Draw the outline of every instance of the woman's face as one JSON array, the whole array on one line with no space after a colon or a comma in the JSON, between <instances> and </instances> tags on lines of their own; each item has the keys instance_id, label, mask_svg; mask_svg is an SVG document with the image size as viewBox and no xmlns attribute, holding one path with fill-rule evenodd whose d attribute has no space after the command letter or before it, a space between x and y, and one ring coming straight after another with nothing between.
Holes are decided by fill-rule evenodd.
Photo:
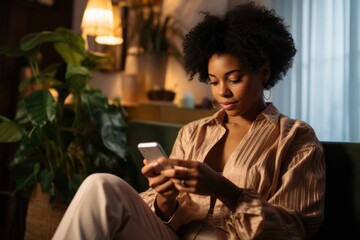
<instances>
[{"instance_id":1,"label":"woman's face","mask_svg":"<svg viewBox=\"0 0 360 240\"><path fill-rule=\"evenodd\" d=\"M268 64L265 64L260 70L253 72L243 63L237 58L230 54L214 54L209 60L208 66L209 82L211 86L212 93L214 98L227 113L229 117L236 116L241 116L248 119L255 119L258 113L265 108L265 103L263 97L263 87L270 75L270 70Z\"/></svg>"}]
</instances>

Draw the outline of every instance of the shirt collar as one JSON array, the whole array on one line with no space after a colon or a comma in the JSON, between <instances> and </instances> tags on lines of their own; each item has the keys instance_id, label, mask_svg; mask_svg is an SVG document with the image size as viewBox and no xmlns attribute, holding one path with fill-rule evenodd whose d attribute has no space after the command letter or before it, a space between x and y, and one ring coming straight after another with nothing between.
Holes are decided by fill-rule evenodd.
<instances>
[{"instance_id":1,"label":"shirt collar","mask_svg":"<svg viewBox=\"0 0 360 240\"><path fill-rule=\"evenodd\" d=\"M279 118L280 114L276 107L271 103L266 103L266 107L263 111L259 113L255 121L266 118L267 119L275 125L278 123Z\"/></svg>"}]
</instances>

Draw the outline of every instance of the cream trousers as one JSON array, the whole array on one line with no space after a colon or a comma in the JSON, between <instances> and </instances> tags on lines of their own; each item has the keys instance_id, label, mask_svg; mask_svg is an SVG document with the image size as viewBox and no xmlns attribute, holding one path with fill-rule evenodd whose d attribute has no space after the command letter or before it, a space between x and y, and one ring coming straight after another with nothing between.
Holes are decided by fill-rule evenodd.
<instances>
[{"instance_id":1,"label":"cream trousers","mask_svg":"<svg viewBox=\"0 0 360 240\"><path fill-rule=\"evenodd\" d=\"M52 239L57 240L63 239L70 240L87 240L92 239L96 240L115 239L119 239L124 240L129 239L133 240L152 239L156 240L167 239L180 239L175 232L158 218L145 203L135 190L122 179L110 174L102 173L97 173L91 175L85 179L73 199L63 217Z\"/></svg>"}]
</instances>

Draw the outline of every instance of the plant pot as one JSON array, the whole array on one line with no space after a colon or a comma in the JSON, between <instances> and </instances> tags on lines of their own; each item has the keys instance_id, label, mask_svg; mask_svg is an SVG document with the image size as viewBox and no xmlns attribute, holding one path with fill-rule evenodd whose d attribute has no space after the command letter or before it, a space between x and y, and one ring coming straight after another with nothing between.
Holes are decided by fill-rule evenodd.
<instances>
[{"instance_id":1,"label":"plant pot","mask_svg":"<svg viewBox=\"0 0 360 240\"><path fill-rule=\"evenodd\" d=\"M66 210L68 205L60 200L56 200L52 205L49 201L48 195L42 192L39 184L36 184L29 201L26 218L25 240L44 240L51 239L64 214Z\"/></svg>"}]
</instances>

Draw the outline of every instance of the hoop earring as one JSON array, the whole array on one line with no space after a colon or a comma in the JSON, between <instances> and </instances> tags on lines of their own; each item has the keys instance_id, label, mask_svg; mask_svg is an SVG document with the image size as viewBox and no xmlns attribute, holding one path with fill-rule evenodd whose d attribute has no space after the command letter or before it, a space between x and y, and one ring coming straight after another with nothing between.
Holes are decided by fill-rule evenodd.
<instances>
[{"instance_id":1,"label":"hoop earring","mask_svg":"<svg viewBox=\"0 0 360 240\"><path fill-rule=\"evenodd\" d=\"M269 95L267 98L265 95L263 90L263 98L267 101L269 101L271 99L272 93L271 89L267 90L269 91Z\"/></svg>"}]
</instances>

